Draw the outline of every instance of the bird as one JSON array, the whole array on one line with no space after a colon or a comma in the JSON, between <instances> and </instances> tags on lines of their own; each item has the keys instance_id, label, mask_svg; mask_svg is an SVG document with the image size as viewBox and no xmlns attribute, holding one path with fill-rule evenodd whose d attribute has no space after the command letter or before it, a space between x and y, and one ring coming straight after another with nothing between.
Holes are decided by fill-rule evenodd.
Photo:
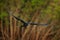
<instances>
[{"instance_id":1,"label":"bird","mask_svg":"<svg viewBox=\"0 0 60 40\"><path fill-rule=\"evenodd\" d=\"M45 26L49 24L42 24L30 22L25 22L24 20L13 15L13 17L19 21L21 21L23 23L23 27L27 27L29 24L32 25L44 25Z\"/></svg>"},{"instance_id":2,"label":"bird","mask_svg":"<svg viewBox=\"0 0 60 40\"><path fill-rule=\"evenodd\" d=\"M41 24L37 23L33 22L35 23L29 21L29 22L24 21L23 19L19 18L12 14L14 12L10 11L7 11L9 14L19 21L21 21L23 23L22 27L26 27L30 24L31 25L37 25L48 26L48 24Z\"/></svg>"}]
</instances>

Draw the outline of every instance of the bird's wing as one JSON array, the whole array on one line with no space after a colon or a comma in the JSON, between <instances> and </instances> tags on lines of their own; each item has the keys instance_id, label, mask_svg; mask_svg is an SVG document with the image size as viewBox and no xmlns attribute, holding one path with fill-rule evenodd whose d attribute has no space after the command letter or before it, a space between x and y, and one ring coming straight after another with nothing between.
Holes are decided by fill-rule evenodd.
<instances>
[{"instance_id":1,"label":"bird's wing","mask_svg":"<svg viewBox=\"0 0 60 40\"><path fill-rule=\"evenodd\" d=\"M22 22L23 23L27 23L21 19L16 17L16 16L13 15L13 17Z\"/></svg>"},{"instance_id":2,"label":"bird's wing","mask_svg":"<svg viewBox=\"0 0 60 40\"><path fill-rule=\"evenodd\" d=\"M8 13L18 20L22 22L23 23L27 23L25 21L15 16L14 16L12 11L8 11Z\"/></svg>"},{"instance_id":3,"label":"bird's wing","mask_svg":"<svg viewBox=\"0 0 60 40\"><path fill-rule=\"evenodd\" d=\"M30 23L28 24L34 25L38 25L47 26L49 24L44 24L34 23Z\"/></svg>"}]
</instances>

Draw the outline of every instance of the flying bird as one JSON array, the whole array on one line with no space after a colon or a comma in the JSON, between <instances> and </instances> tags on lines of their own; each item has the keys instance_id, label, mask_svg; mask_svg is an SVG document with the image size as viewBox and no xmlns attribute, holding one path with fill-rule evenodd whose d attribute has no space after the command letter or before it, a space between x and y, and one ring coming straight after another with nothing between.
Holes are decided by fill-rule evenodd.
<instances>
[{"instance_id":1,"label":"flying bird","mask_svg":"<svg viewBox=\"0 0 60 40\"><path fill-rule=\"evenodd\" d=\"M20 18L17 18L17 17L13 15L13 17L19 21L21 21L23 23L23 27L27 27L29 24L32 25L41 25L46 26L48 24L44 24L34 23L26 22Z\"/></svg>"},{"instance_id":2,"label":"flying bird","mask_svg":"<svg viewBox=\"0 0 60 40\"><path fill-rule=\"evenodd\" d=\"M49 24L42 24L30 22L25 22L24 20L13 15L11 11L8 11L9 14L13 16L13 17L19 21L20 21L24 24L23 25L22 27L26 27L30 24L31 25L38 25L47 26Z\"/></svg>"}]
</instances>

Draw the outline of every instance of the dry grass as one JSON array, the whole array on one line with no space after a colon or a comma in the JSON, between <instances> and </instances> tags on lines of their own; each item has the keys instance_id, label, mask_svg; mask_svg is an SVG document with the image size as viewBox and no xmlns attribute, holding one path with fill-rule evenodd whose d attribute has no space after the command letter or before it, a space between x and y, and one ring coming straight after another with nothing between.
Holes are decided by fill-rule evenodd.
<instances>
[{"instance_id":1,"label":"dry grass","mask_svg":"<svg viewBox=\"0 0 60 40\"><path fill-rule=\"evenodd\" d=\"M28 28L24 28L24 26L21 32L20 28L22 27L17 27L16 24L17 23L15 19L12 21L12 16L10 16L10 26L5 25L7 26L5 27L2 25L3 23L2 19L0 22L0 40L59 40L60 38L60 29L56 30L57 31L52 31L53 29L53 25L55 25L54 21L53 23L52 21L51 24L46 27L47 26L38 26L34 25L36 26L30 25L26 27ZM32 18L32 20L31 21L40 23L39 14L39 12L37 11ZM13 23L13 27L12 24L12 22ZM36 18L36 16L37 16L37 17ZM13 22L13 21L14 21L15 22ZM46 22L47 22L47 21L46 20Z\"/></svg>"}]
</instances>

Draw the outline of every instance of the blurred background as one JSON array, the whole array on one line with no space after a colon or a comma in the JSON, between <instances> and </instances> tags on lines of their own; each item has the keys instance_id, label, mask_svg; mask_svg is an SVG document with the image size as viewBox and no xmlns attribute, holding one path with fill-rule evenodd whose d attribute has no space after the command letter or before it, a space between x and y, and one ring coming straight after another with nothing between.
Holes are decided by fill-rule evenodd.
<instances>
[{"instance_id":1,"label":"blurred background","mask_svg":"<svg viewBox=\"0 0 60 40\"><path fill-rule=\"evenodd\" d=\"M59 22L60 18L60 0L0 0L0 40L60 40L60 20ZM30 21L30 22L34 22L38 23L49 24L47 26L41 25L29 25L25 28L26 27L22 27L20 26L24 24L14 18L11 14L15 15L17 17L22 19L27 22Z\"/></svg>"}]
</instances>

